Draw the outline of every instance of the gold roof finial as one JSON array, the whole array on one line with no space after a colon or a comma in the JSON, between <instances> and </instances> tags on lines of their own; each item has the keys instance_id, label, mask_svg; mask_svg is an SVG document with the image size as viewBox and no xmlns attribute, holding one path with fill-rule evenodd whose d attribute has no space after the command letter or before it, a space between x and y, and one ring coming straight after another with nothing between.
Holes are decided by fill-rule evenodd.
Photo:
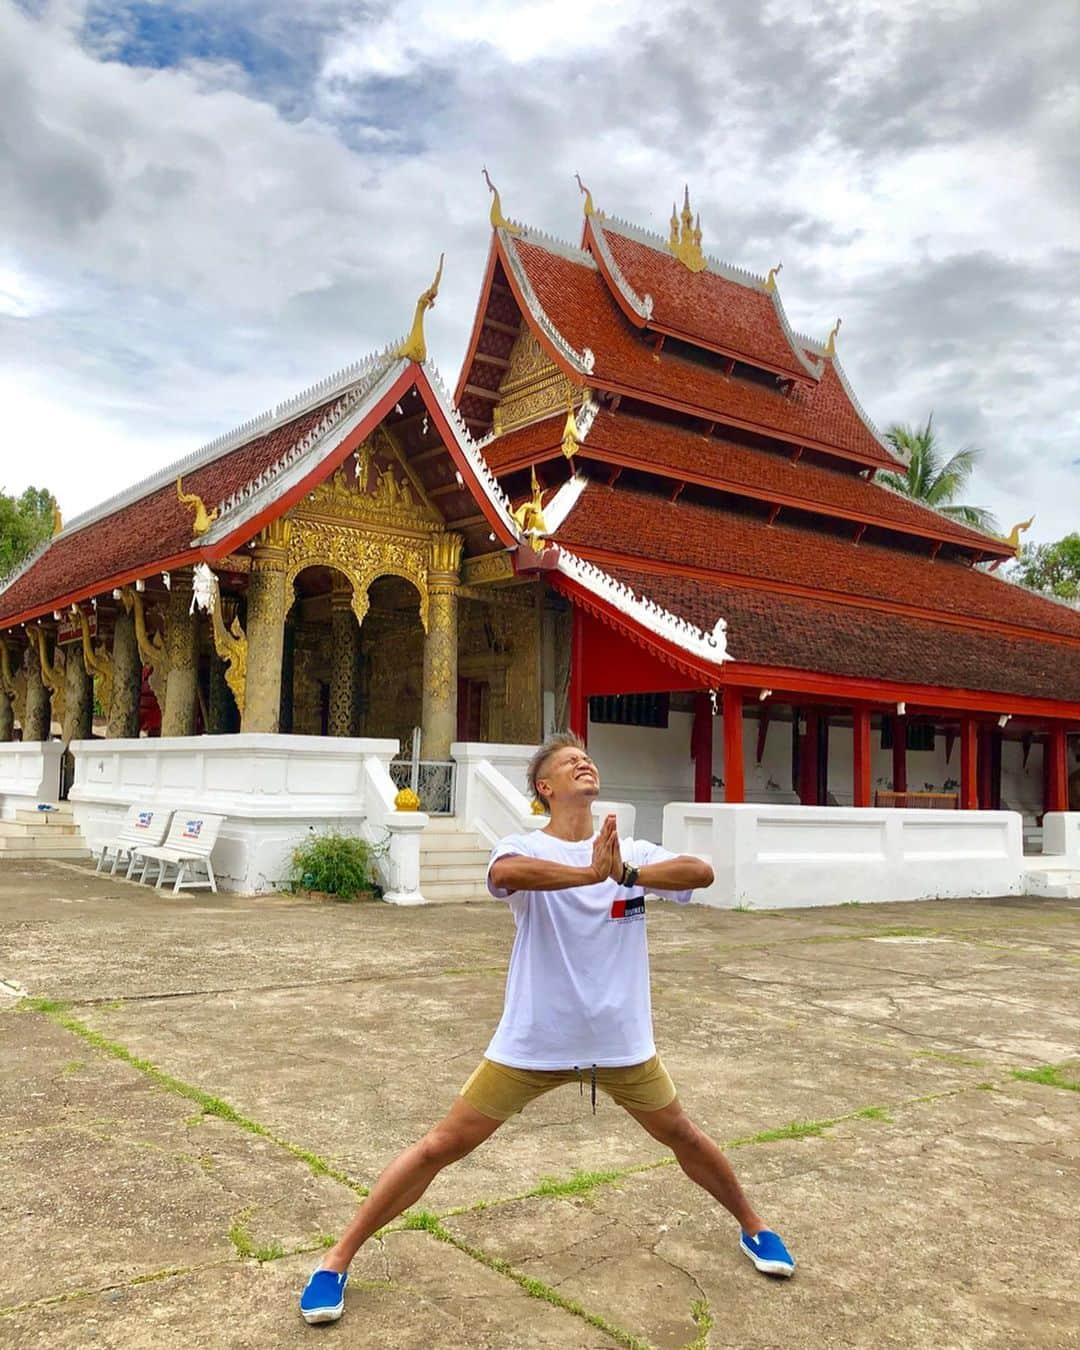
<instances>
[{"instance_id":1,"label":"gold roof finial","mask_svg":"<svg viewBox=\"0 0 1080 1350\"><path fill-rule=\"evenodd\" d=\"M543 491L536 476L535 466L531 466L531 480L532 496L512 512L513 518L523 533L534 538L548 533L542 510Z\"/></svg>"},{"instance_id":2,"label":"gold roof finial","mask_svg":"<svg viewBox=\"0 0 1080 1350\"><path fill-rule=\"evenodd\" d=\"M52 511L52 537L55 537L61 533L63 529L63 523L62 514L58 505L54 500Z\"/></svg>"},{"instance_id":3,"label":"gold roof finial","mask_svg":"<svg viewBox=\"0 0 1080 1350\"><path fill-rule=\"evenodd\" d=\"M783 266L782 262L779 262L769 270L765 283L765 289L770 292L776 291L777 287L776 279Z\"/></svg>"},{"instance_id":4,"label":"gold roof finial","mask_svg":"<svg viewBox=\"0 0 1080 1350\"><path fill-rule=\"evenodd\" d=\"M838 317L835 324L828 337L825 349L825 355L831 357L836 356L836 339L839 333L842 322L842 319Z\"/></svg>"},{"instance_id":5,"label":"gold roof finial","mask_svg":"<svg viewBox=\"0 0 1080 1350\"><path fill-rule=\"evenodd\" d=\"M485 166L482 171L486 183L493 196L490 214L490 221L493 229L502 229L512 234L522 234L521 229L506 218L502 212L500 195L492 181Z\"/></svg>"},{"instance_id":6,"label":"gold roof finial","mask_svg":"<svg viewBox=\"0 0 1080 1350\"><path fill-rule=\"evenodd\" d=\"M567 414L563 432L561 447L564 457L568 460L572 460L581 444L581 436L576 419L573 398L573 390L571 386L567 394Z\"/></svg>"},{"instance_id":7,"label":"gold roof finial","mask_svg":"<svg viewBox=\"0 0 1080 1350\"><path fill-rule=\"evenodd\" d=\"M575 177L580 191L585 197L584 212L585 217L602 214L595 209L591 192L583 183L579 173L575 173Z\"/></svg>"},{"instance_id":8,"label":"gold roof finial","mask_svg":"<svg viewBox=\"0 0 1080 1350\"><path fill-rule=\"evenodd\" d=\"M178 475L176 481L177 498L181 504L194 510L193 531L194 536L200 536L208 532L213 522L217 518L218 512L216 508L208 513L202 499L196 494L184 492L182 486L182 477Z\"/></svg>"},{"instance_id":9,"label":"gold roof finial","mask_svg":"<svg viewBox=\"0 0 1080 1350\"><path fill-rule=\"evenodd\" d=\"M424 330L424 318L427 310L434 305L441 279L445 254L441 253L437 271L432 285L420 295L416 303L412 327L407 338L394 352L395 356L423 364L426 359L427 351Z\"/></svg>"},{"instance_id":10,"label":"gold roof finial","mask_svg":"<svg viewBox=\"0 0 1080 1350\"><path fill-rule=\"evenodd\" d=\"M1029 530L1035 518L1034 515L1026 521L1014 525L1008 536L1004 536L1004 542L1009 546L1015 550L1020 547L1020 534Z\"/></svg>"},{"instance_id":11,"label":"gold roof finial","mask_svg":"<svg viewBox=\"0 0 1080 1350\"><path fill-rule=\"evenodd\" d=\"M701 248L702 234L700 224L700 215L695 219L690 203L688 185L684 189L684 201L681 215L677 214L674 204L670 224L671 230L668 246L669 251L692 272L700 272L706 268L707 262Z\"/></svg>"}]
</instances>

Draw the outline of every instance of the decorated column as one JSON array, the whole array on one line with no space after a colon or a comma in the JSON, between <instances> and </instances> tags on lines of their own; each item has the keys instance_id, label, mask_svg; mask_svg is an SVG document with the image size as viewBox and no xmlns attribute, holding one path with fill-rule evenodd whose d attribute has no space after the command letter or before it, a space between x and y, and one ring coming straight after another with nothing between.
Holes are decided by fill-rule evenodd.
<instances>
[{"instance_id":1,"label":"decorated column","mask_svg":"<svg viewBox=\"0 0 1080 1350\"><path fill-rule=\"evenodd\" d=\"M422 722L422 756L430 760L447 760L457 729L457 612L460 560L463 541L460 535L448 533L435 536L432 542L432 557L429 575L429 622L424 649Z\"/></svg>"},{"instance_id":2,"label":"decorated column","mask_svg":"<svg viewBox=\"0 0 1080 1350\"><path fill-rule=\"evenodd\" d=\"M357 674L357 647L358 627L352 607L352 587L346 584L333 588L330 598L331 620L331 667L329 715L329 735L346 737L354 734Z\"/></svg>"},{"instance_id":3,"label":"decorated column","mask_svg":"<svg viewBox=\"0 0 1080 1350\"><path fill-rule=\"evenodd\" d=\"M245 697L241 731L276 733L279 729L286 601L286 578L291 522L282 517L266 526L257 537L249 583L247 615L247 669Z\"/></svg>"},{"instance_id":4,"label":"decorated column","mask_svg":"<svg viewBox=\"0 0 1080 1350\"><path fill-rule=\"evenodd\" d=\"M137 738L139 731L139 710L141 690L142 666L139 654L133 614L121 607L116 613L112 646L112 696L107 726L107 737L112 738Z\"/></svg>"},{"instance_id":5,"label":"decorated column","mask_svg":"<svg viewBox=\"0 0 1080 1350\"><path fill-rule=\"evenodd\" d=\"M168 671L161 730L162 737L194 735L197 685L197 618L191 613L192 579L190 570L172 572L169 602L166 611L165 649L167 654Z\"/></svg>"},{"instance_id":6,"label":"decorated column","mask_svg":"<svg viewBox=\"0 0 1080 1350\"><path fill-rule=\"evenodd\" d=\"M88 739L91 733L93 709L93 681L87 670L79 647L73 643L67 646L65 656L64 681L64 710L62 726L62 741L66 748L72 741Z\"/></svg>"},{"instance_id":7,"label":"decorated column","mask_svg":"<svg viewBox=\"0 0 1080 1350\"><path fill-rule=\"evenodd\" d=\"M23 742L49 740L51 723L51 709L49 692L43 681L40 657L35 643L31 641L24 656L24 668L26 676L25 714L23 722Z\"/></svg>"},{"instance_id":8,"label":"decorated column","mask_svg":"<svg viewBox=\"0 0 1080 1350\"><path fill-rule=\"evenodd\" d=\"M0 636L0 742L11 742L14 738L14 728L15 714L14 707L16 692L12 656L12 647Z\"/></svg>"}]
</instances>

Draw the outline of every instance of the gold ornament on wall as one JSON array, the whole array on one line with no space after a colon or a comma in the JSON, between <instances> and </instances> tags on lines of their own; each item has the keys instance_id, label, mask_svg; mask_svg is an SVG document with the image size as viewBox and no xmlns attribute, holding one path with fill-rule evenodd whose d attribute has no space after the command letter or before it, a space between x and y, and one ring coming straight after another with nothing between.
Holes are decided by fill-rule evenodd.
<instances>
[{"instance_id":1,"label":"gold ornament on wall","mask_svg":"<svg viewBox=\"0 0 1080 1350\"><path fill-rule=\"evenodd\" d=\"M111 709L113 685L113 663L105 642L99 642L96 647L92 644L88 617L80 606L78 614L82 635L82 649L84 666L89 677L98 682L98 698L107 718Z\"/></svg>"}]
</instances>

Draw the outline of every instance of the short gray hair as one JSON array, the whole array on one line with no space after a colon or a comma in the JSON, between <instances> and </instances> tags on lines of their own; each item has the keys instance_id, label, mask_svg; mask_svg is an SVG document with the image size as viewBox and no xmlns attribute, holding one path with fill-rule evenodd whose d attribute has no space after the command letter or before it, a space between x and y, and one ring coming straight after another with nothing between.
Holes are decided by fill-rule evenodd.
<instances>
[{"instance_id":1,"label":"short gray hair","mask_svg":"<svg viewBox=\"0 0 1080 1350\"><path fill-rule=\"evenodd\" d=\"M582 750L586 749L584 742L574 732L564 731L549 735L538 748L530 759L527 770L527 781L533 796L540 801L545 808L549 807L549 802L538 789L537 780L542 776L548 760L557 751L563 748L570 747Z\"/></svg>"}]
</instances>

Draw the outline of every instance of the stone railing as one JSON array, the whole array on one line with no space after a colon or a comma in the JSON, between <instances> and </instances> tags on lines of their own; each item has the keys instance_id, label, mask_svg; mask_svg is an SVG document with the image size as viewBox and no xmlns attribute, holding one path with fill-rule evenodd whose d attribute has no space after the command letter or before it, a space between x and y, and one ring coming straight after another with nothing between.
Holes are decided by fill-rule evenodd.
<instances>
[{"instance_id":1,"label":"stone railing","mask_svg":"<svg viewBox=\"0 0 1080 1350\"><path fill-rule=\"evenodd\" d=\"M421 811L398 811L394 804L398 788L391 777L389 766L398 749L397 742L390 742L392 753L374 752L364 755L362 762L363 788L367 810L360 832L373 843L386 846L386 851L379 856L377 863L386 902L402 905L417 905L425 903L420 887L420 839L430 817Z\"/></svg>"},{"instance_id":2,"label":"stone railing","mask_svg":"<svg viewBox=\"0 0 1080 1350\"><path fill-rule=\"evenodd\" d=\"M533 814L530 800L524 792L526 768L536 746L454 742L450 752L458 765L455 812L461 822L491 846L506 835L522 833L548 824L548 816Z\"/></svg>"},{"instance_id":3,"label":"stone railing","mask_svg":"<svg viewBox=\"0 0 1080 1350\"><path fill-rule=\"evenodd\" d=\"M58 798L63 747L59 741L39 742L0 742L0 818L13 819L17 810L31 808L42 802L55 804Z\"/></svg>"},{"instance_id":4,"label":"stone railing","mask_svg":"<svg viewBox=\"0 0 1080 1350\"><path fill-rule=\"evenodd\" d=\"M1047 812L1043 819L1043 854L1048 857L1052 856L1063 860L1080 870L1080 812Z\"/></svg>"},{"instance_id":5,"label":"stone railing","mask_svg":"<svg viewBox=\"0 0 1080 1350\"><path fill-rule=\"evenodd\" d=\"M694 894L697 901L721 908L746 905L773 908L934 898L998 896L1022 893L1024 868L1021 817L1015 812L812 807L772 805L669 803L664 812L663 845L671 851L699 856L713 864L715 884Z\"/></svg>"}]
</instances>

